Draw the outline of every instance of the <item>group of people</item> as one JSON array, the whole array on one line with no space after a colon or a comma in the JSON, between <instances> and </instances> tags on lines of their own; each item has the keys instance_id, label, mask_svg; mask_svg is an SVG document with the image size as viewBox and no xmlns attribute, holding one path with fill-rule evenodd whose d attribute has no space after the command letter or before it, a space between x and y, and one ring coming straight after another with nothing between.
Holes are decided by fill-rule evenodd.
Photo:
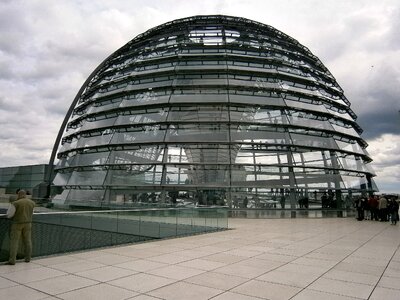
<instances>
[{"instance_id":1,"label":"group of people","mask_svg":"<svg viewBox=\"0 0 400 300\"><path fill-rule=\"evenodd\" d=\"M355 200L354 205L357 211L357 220L361 221L365 219L370 220L374 220L378 221L385 222L390 220L392 225L396 225L399 220L399 205L394 197L376 196L373 195L368 198L364 197L361 197Z\"/></svg>"}]
</instances>

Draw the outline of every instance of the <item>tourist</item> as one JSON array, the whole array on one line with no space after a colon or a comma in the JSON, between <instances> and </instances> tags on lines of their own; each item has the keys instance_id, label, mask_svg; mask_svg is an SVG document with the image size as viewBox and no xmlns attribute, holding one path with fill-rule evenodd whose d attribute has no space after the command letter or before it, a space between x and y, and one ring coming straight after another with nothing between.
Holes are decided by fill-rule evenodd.
<instances>
[{"instance_id":1,"label":"tourist","mask_svg":"<svg viewBox=\"0 0 400 300\"><path fill-rule=\"evenodd\" d=\"M390 215L391 224L394 225L396 225L398 220L399 214L398 216L399 205L395 199L393 198L389 200L388 207L388 212Z\"/></svg>"},{"instance_id":2,"label":"tourist","mask_svg":"<svg viewBox=\"0 0 400 300\"><path fill-rule=\"evenodd\" d=\"M25 255L25 262L29 262L31 260L32 244L31 237L32 217L35 204L32 200L26 198L26 193L24 190L20 190L17 196L17 200L13 202L9 209L6 216L12 220L10 235L10 251L8 264L14 265L16 261L17 252L19 244L19 241L21 237L24 245Z\"/></svg>"},{"instance_id":3,"label":"tourist","mask_svg":"<svg viewBox=\"0 0 400 300\"><path fill-rule=\"evenodd\" d=\"M359 197L361 198L356 199L355 203L355 207L357 210L357 220L360 221L364 220L364 211L366 204L367 201L366 200L364 197Z\"/></svg>"},{"instance_id":4,"label":"tourist","mask_svg":"<svg viewBox=\"0 0 400 300\"><path fill-rule=\"evenodd\" d=\"M379 204L378 206L380 218L381 223L382 222L386 222L387 220L387 199L383 196L381 196L379 200Z\"/></svg>"},{"instance_id":5,"label":"tourist","mask_svg":"<svg viewBox=\"0 0 400 300\"><path fill-rule=\"evenodd\" d=\"M379 220L378 209L379 202L378 201L378 197L373 195L373 196L370 197L368 201L368 205L370 210L371 216L371 220L375 220L377 221Z\"/></svg>"}]
</instances>

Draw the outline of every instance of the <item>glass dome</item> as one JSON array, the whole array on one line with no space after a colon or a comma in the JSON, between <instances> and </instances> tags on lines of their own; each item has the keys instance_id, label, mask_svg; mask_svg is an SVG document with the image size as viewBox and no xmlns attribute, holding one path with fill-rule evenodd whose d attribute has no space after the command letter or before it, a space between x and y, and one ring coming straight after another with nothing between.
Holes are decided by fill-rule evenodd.
<instances>
[{"instance_id":1,"label":"glass dome","mask_svg":"<svg viewBox=\"0 0 400 300\"><path fill-rule=\"evenodd\" d=\"M215 15L192 17L173 21L156 27L138 36L116 51L100 64L83 85L73 102L61 128L52 155L53 162L57 153L56 177L53 184L64 189L54 200L68 205L99 206L111 207L117 205L133 206L146 204L187 206L200 205L227 205L233 207L297 207L306 199L309 206L342 207L348 193L363 193L377 190L372 180L374 173L368 164L371 160L366 150L367 143L360 137L362 130L356 122L356 116L338 83L321 61L296 40L270 26L242 18Z\"/></svg>"}]
</instances>

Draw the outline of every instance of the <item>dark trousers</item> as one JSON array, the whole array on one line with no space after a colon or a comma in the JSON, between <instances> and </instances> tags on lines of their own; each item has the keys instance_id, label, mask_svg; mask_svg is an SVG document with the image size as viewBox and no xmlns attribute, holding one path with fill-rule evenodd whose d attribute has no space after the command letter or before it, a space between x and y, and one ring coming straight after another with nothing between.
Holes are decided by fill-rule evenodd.
<instances>
[{"instance_id":1,"label":"dark trousers","mask_svg":"<svg viewBox=\"0 0 400 300\"><path fill-rule=\"evenodd\" d=\"M397 224L398 216L398 212L396 211L392 212L391 213L391 223L393 224Z\"/></svg>"},{"instance_id":2,"label":"dark trousers","mask_svg":"<svg viewBox=\"0 0 400 300\"><path fill-rule=\"evenodd\" d=\"M358 215L357 220L361 221L362 220L364 219L364 209L360 208L357 208L357 211Z\"/></svg>"},{"instance_id":3,"label":"dark trousers","mask_svg":"<svg viewBox=\"0 0 400 300\"><path fill-rule=\"evenodd\" d=\"M383 221L387 221L387 208L383 208L379 210L380 216L380 220Z\"/></svg>"},{"instance_id":4,"label":"dark trousers","mask_svg":"<svg viewBox=\"0 0 400 300\"><path fill-rule=\"evenodd\" d=\"M371 220L377 220L375 221L379 220L378 209L376 208L371 208Z\"/></svg>"}]
</instances>

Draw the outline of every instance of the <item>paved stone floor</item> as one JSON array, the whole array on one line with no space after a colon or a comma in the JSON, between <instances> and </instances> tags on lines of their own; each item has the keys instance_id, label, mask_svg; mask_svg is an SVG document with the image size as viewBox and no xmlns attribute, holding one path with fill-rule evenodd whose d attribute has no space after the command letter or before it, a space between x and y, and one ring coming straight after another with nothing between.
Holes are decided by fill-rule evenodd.
<instances>
[{"instance_id":1,"label":"paved stone floor","mask_svg":"<svg viewBox=\"0 0 400 300\"><path fill-rule=\"evenodd\" d=\"M30 263L19 262L14 266L0 265L0 299L10 300L61 299L147 299L183 299L187 300L206 299L224 300L277 299L372 299L381 300L400 299L400 228L386 223L367 221L358 222L352 218L345 219L228 219L231 230L220 232L97 250L35 259Z\"/></svg>"}]
</instances>

